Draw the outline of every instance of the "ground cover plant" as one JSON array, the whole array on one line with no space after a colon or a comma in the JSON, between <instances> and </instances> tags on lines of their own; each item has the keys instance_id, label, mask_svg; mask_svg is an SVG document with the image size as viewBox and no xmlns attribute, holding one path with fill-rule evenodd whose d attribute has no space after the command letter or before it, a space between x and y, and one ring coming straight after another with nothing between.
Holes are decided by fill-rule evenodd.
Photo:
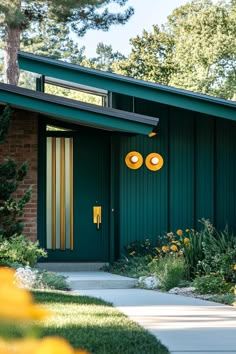
<instances>
[{"instance_id":1,"label":"ground cover plant","mask_svg":"<svg viewBox=\"0 0 236 354\"><path fill-rule=\"evenodd\" d=\"M165 354L170 352L149 333L138 325L131 321L124 315L115 309L109 304L99 299L57 292L48 292L34 291L34 297L36 301L46 306L46 308L53 312L55 315L44 322L40 329L42 338L44 335L64 337L74 348L83 348L92 353L97 354L109 354L107 353L118 354L122 353L129 354L143 353L156 354Z\"/></svg>"},{"instance_id":2,"label":"ground cover plant","mask_svg":"<svg viewBox=\"0 0 236 354\"><path fill-rule=\"evenodd\" d=\"M134 277L155 276L158 280L158 288L168 291L171 287L182 286L187 281L189 285L195 287L195 292L199 294L214 294L215 301L231 304L235 301L234 292L236 288L236 236L228 231L227 226L223 231L219 231L213 226L209 220L201 219L199 226L199 230L189 229L182 230L180 229L174 232L169 232L157 237L156 242L152 243L149 239L143 242L135 241L126 247L123 257L108 268L109 271L120 274Z\"/></svg>"}]
</instances>

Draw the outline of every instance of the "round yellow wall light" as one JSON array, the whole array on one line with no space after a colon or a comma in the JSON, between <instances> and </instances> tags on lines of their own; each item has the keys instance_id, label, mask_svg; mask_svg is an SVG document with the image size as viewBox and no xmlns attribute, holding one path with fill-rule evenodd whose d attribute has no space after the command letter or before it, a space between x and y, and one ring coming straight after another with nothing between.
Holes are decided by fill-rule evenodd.
<instances>
[{"instance_id":1,"label":"round yellow wall light","mask_svg":"<svg viewBox=\"0 0 236 354\"><path fill-rule=\"evenodd\" d=\"M147 168L152 171L156 171L162 168L164 161L161 155L157 153L150 153L146 158L145 163Z\"/></svg>"},{"instance_id":2,"label":"round yellow wall light","mask_svg":"<svg viewBox=\"0 0 236 354\"><path fill-rule=\"evenodd\" d=\"M135 151L132 151L128 153L125 158L125 162L128 168L129 167L131 169L137 169L141 167L143 163L143 158L141 154Z\"/></svg>"}]
</instances>

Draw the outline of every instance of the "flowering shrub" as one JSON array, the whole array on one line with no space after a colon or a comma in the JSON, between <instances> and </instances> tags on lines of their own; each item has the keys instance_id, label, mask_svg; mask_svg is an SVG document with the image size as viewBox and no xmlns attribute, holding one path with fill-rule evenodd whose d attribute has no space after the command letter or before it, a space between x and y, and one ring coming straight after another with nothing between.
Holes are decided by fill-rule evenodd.
<instances>
[{"instance_id":1,"label":"flowering shrub","mask_svg":"<svg viewBox=\"0 0 236 354\"><path fill-rule=\"evenodd\" d=\"M34 266L39 258L47 256L46 251L40 248L39 247L39 243L30 241L26 236L22 235L15 235L8 239L6 239L0 236L0 265L7 265L11 266L11 264L17 263L17 264Z\"/></svg>"},{"instance_id":2,"label":"flowering shrub","mask_svg":"<svg viewBox=\"0 0 236 354\"><path fill-rule=\"evenodd\" d=\"M21 267L17 268L15 275L16 279L16 284L20 287L28 289L50 289L63 290L67 290L69 289L69 285L66 280L66 277L63 276L52 272L44 271L40 271L36 269L33 269L28 266L24 267Z\"/></svg>"},{"instance_id":3,"label":"flowering shrub","mask_svg":"<svg viewBox=\"0 0 236 354\"><path fill-rule=\"evenodd\" d=\"M203 276L199 277L196 277L193 283L193 287L194 286L196 290L195 291L200 294L220 294L229 293L227 292L233 291L232 284L227 283L221 275L215 274L211 274Z\"/></svg>"},{"instance_id":4,"label":"flowering shrub","mask_svg":"<svg viewBox=\"0 0 236 354\"><path fill-rule=\"evenodd\" d=\"M26 336L26 329L32 334L32 320L40 320L51 315L45 308L34 303L31 293L24 289L17 287L15 283L15 275L13 270L8 268L0 268L0 282L1 286L0 299L0 353L3 354L78 354L89 354L85 351L81 350L74 350L74 348L62 338L56 337L46 337L42 339L32 338ZM10 340L12 330L14 326L21 326L22 322L25 324L22 329L22 334L26 338ZM7 332L8 326L10 325L9 330ZM6 339L8 336L8 342Z\"/></svg>"},{"instance_id":5,"label":"flowering shrub","mask_svg":"<svg viewBox=\"0 0 236 354\"><path fill-rule=\"evenodd\" d=\"M190 231L192 230L187 229L184 231L180 229L177 229L175 233L173 232L169 232L162 236L158 237L157 242L156 253L162 256L163 256L167 254L173 254L177 256L185 254L184 253L185 248L186 248L190 246L190 240L189 236L191 232L194 232L194 230Z\"/></svg>"}]
</instances>

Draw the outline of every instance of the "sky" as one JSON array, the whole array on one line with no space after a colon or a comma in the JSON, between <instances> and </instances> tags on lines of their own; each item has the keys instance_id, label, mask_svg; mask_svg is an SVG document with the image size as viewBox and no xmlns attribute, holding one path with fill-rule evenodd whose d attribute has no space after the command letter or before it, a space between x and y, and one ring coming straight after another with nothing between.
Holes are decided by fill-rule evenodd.
<instances>
[{"instance_id":1,"label":"sky","mask_svg":"<svg viewBox=\"0 0 236 354\"><path fill-rule=\"evenodd\" d=\"M108 45L112 45L114 51L119 50L122 54L126 55L130 52L131 48L129 44L129 39L141 34L142 34L143 29L150 31L152 30L152 25L156 24L160 25L166 23L168 14L169 16L176 7L186 4L189 0L129 0L128 5L134 7L135 13L129 21L124 25L117 25L110 28L108 32L90 30L84 37L79 39L79 47L85 46L86 48L85 53L87 57L91 57L96 56L96 48L98 43L101 42ZM123 8L113 4L112 9L119 11L123 10Z\"/></svg>"}]
</instances>

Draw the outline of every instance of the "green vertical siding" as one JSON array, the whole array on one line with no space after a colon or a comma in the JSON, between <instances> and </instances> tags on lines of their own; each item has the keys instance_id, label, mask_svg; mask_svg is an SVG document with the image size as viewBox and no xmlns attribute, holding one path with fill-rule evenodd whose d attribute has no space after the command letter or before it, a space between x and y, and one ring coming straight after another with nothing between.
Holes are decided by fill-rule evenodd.
<instances>
[{"instance_id":1,"label":"green vertical siding","mask_svg":"<svg viewBox=\"0 0 236 354\"><path fill-rule=\"evenodd\" d=\"M227 223L230 228L236 228L236 166L235 162L236 156L236 124L233 122L227 122L221 119L216 119L216 132L215 155L215 200L215 210L216 226L219 228L224 228Z\"/></svg>"},{"instance_id":2,"label":"green vertical siding","mask_svg":"<svg viewBox=\"0 0 236 354\"><path fill-rule=\"evenodd\" d=\"M154 241L159 234L167 230L168 221L166 212L168 199L167 170L167 157L166 153L167 149L167 142L164 135L153 138L139 136L135 137L121 137L120 164L120 211L119 216L121 243L121 247L127 244L132 240L140 240L148 238ZM164 157L164 167L158 172L152 172L147 169L145 165L145 157L152 152L158 152ZM144 164L139 170L133 170L127 168L124 161L126 154L134 149L141 153L144 159Z\"/></svg>"},{"instance_id":3,"label":"green vertical siding","mask_svg":"<svg viewBox=\"0 0 236 354\"><path fill-rule=\"evenodd\" d=\"M215 222L214 208L215 206L215 197L214 193L215 185L215 176L214 167L215 163L214 159L215 139L215 122L213 118L207 118L202 115L197 115L196 118L196 134L195 157L195 204L196 208L195 221L195 227L200 225L196 222L203 218L209 219L213 222Z\"/></svg>"},{"instance_id":4,"label":"green vertical siding","mask_svg":"<svg viewBox=\"0 0 236 354\"><path fill-rule=\"evenodd\" d=\"M166 231L174 231L179 228L200 228L199 220L204 217L210 219L218 228L223 229L227 223L230 228L236 230L236 123L230 121L192 112L186 110L174 108L143 100L135 99L133 109L138 113L159 117L158 135L153 138L142 136L120 136L119 165L117 171L121 181L117 183L119 207L115 217L119 226L119 238L120 250L131 241L150 239L155 241L157 236L162 234ZM124 160L126 154L133 150L140 152L144 158L151 152L160 153L164 159L164 166L160 171L154 172L149 171L144 164L139 170L131 170L126 167ZM123 98L122 105L116 96L114 100L116 108L131 109L132 100Z\"/></svg>"},{"instance_id":5,"label":"green vertical siding","mask_svg":"<svg viewBox=\"0 0 236 354\"><path fill-rule=\"evenodd\" d=\"M169 134L169 144L170 148L169 155L169 207L170 229L175 230L181 228L191 227L194 223L194 184L195 180L194 171L194 121L193 116L189 116L186 111L175 109L170 109Z\"/></svg>"}]
</instances>

